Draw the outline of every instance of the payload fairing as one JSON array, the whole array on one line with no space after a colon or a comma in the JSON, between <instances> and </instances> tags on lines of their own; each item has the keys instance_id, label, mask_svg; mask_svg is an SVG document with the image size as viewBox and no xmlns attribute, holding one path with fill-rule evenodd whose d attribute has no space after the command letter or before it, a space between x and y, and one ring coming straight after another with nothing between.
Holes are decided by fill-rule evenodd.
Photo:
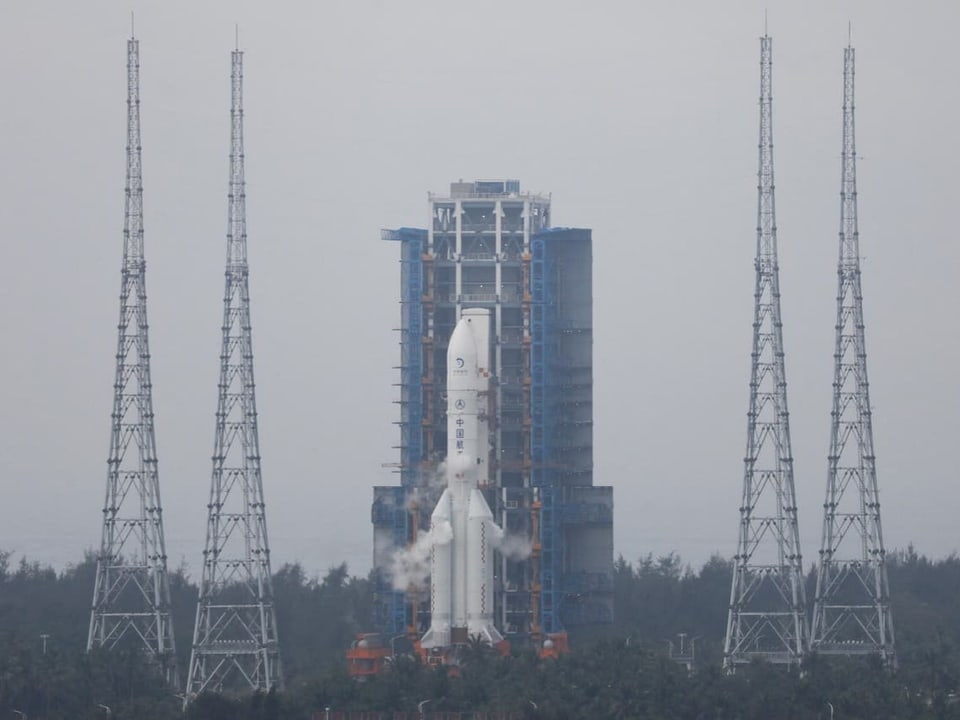
<instances>
[{"instance_id":1,"label":"payload fairing","mask_svg":"<svg viewBox=\"0 0 960 720\"><path fill-rule=\"evenodd\" d=\"M478 486L488 480L489 433L488 402L489 391L490 321L489 309L465 309L449 340L447 356L447 484L431 516L431 625L420 645L428 650L466 642L477 635L492 646L504 641L494 624L493 542L504 535Z\"/></svg>"}]
</instances>

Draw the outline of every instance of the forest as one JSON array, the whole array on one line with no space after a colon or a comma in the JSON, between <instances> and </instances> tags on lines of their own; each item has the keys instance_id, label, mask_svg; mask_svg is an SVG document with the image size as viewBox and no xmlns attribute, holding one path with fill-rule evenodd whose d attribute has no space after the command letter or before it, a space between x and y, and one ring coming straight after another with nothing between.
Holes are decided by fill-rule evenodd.
<instances>
[{"instance_id":1,"label":"forest","mask_svg":"<svg viewBox=\"0 0 960 720\"><path fill-rule=\"evenodd\" d=\"M888 556L898 663L897 671L882 669L877 658L807 657L801 672L756 663L728 676L719 668L732 568L730 561L715 556L697 570L673 555L615 562L616 621L599 633L573 637L570 654L547 661L519 648L503 659L481 644L469 647L458 678L400 657L385 674L360 683L347 675L343 653L357 633L368 630L372 596L369 578L351 576L345 564L333 567L322 577L310 577L299 564L283 565L273 578L286 687L281 691L240 696L202 695L183 712L183 696L163 683L154 666L138 652L84 652L96 562L90 555L62 572L0 552L0 719L43 720L322 720L349 711L384 712L383 718L473 718L473 712L512 718L617 718L647 720L808 720L960 718L960 559L954 556L932 561L909 548ZM188 663L197 594L196 586L183 567L170 573L178 656L182 675ZM696 649L692 671L675 660L681 633Z\"/></svg>"}]
</instances>

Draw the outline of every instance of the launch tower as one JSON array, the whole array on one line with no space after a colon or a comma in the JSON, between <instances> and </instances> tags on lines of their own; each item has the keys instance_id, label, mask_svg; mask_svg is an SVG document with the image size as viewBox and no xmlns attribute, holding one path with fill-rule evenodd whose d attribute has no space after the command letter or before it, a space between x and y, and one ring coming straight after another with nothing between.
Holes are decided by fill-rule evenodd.
<instances>
[{"instance_id":1,"label":"launch tower","mask_svg":"<svg viewBox=\"0 0 960 720\"><path fill-rule=\"evenodd\" d=\"M282 683L261 472L254 377L248 281L242 99L242 51L232 52L231 142L225 295L219 390L210 496L202 576L187 687L187 699L205 691L240 689L267 690Z\"/></svg>"},{"instance_id":2,"label":"launch tower","mask_svg":"<svg viewBox=\"0 0 960 720\"><path fill-rule=\"evenodd\" d=\"M440 470L447 448L447 344L465 307L490 310L491 379L489 437L489 481L481 489L498 525L511 537L526 540L525 554L498 553L495 562L495 624L500 633L512 643L612 620L612 488L593 485L592 330L592 242L590 230L550 227L551 201L547 196L522 191L516 179L451 183L449 195L429 195L430 226L426 229L406 228L383 231L384 239L399 242L401 259L400 485L375 487L373 509L377 623L385 636L421 636L431 625L425 586L397 587L391 569L394 556L429 528L430 515L445 484Z\"/></svg>"},{"instance_id":3,"label":"launch tower","mask_svg":"<svg viewBox=\"0 0 960 720\"><path fill-rule=\"evenodd\" d=\"M858 235L854 106L854 49L848 46L844 51L842 164L835 361L831 435L823 529L811 634L812 649L825 654L879 654L886 664L894 665L894 637L878 493L866 359Z\"/></svg>"},{"instance_id":4,"label":"launch tower","mask_svg":"<svg viewBox=\"0 0 960 720\"><path fill-rule=\"evenodd\" d=\"M127 129L124 237L113 409L101 546L99 550L87 647L88 651L100 647L110 649L125 646L140 646L158 661L167 680L176 687L177 674L156 451L146 301L144 241L143 226L138 41L133 37L127 42Z\"/></svg>"},{"instance_id":5,"label":"launch tower","mask_svg":"<svg viewBox=\"0 0 960 720\"><path fill-rule=\"evenodd\" d=\"M797 518L783 348L775 212L772 119L772 72L771 37L761 37L761 72L755 308L745 468L739 526L724 651L724 667L732 671L736 665L758 658L775 663L798 664L807 647L806 606Z\"/></svg>"}]
</instances>

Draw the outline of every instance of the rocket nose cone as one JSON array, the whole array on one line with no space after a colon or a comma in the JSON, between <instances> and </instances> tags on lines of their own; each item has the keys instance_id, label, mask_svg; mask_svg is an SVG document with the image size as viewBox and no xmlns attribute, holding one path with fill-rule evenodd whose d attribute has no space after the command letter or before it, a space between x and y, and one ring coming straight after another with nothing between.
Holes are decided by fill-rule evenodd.
<instances>
[{"instance_id":1,"label":"rocket nose cone","mask_svg":"<svg viewBox=\"0 0 960 720\"><path fill-rule=\"evenodd\" d=\"M449 340L447 359L448 372L454 373L463 372L476 372L478 352L475 338L472 331L469 318L462 318L457 324Z\"/></svg>"},{"instance_id":2,"label":"rocket nose cone","mask_svg":"<svg viewBox=\"0 0 960 720\"><path fill-rule=\"evenodd\" d=\"M431 515L431 521L434 525L439 524L444 521L448 521L451 516L451 498L449 489L447 488L442 493Z\"/></svg>"},{"instance_id":3,"label":"rocket nose cone","mask_svg":"<svg viewBox=\"0 0 960 720\"><path fill-rule=\"evenodd\" d=\"M471 492L469 500L468 515L468 519L480 519L493 520L493 515L482 493L479 489L474 488Z\"/></svg>"}]
</instances>

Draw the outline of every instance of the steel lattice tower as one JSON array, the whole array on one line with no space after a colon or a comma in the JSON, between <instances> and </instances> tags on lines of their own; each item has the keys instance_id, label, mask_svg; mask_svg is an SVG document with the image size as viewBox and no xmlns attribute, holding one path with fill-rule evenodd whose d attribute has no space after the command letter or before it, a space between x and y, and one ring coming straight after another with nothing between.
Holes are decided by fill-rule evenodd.
<instances>
[{"instance_id":1,"label":"steel lattice tower","mask_svg":"<svg viewBox=\"0 0 960 720\"><path fill-rule=\"evenodd\" d=\"M177 683L174 639L158 477L147 321L143 220L138 41L132 37L127 44L127 127L124 243L111 434L101 546L98 561L87 647L88 651L100 647L110 649L127 645L143 647L157 659L169 683Z\"/></svg>"},{"instance_id":2,"label":"steel lattice tower","mask_svg":"<svg viewBox=\"0 0 960 720\"><path fill-rule=\"evenodd\" d=\"M852 655L878 653L888 665L894 664L894 639L876 473L863 320L857 206L854 106L855 49L848 47L844 50L843 130L836 337L831 436L822 539L810 645L820 653Z\"/></svg>"},{"instance_id":3,"label":"steel lattice tower","mask_svg":"<svg viewBox=\"0 0 960 720\"><path fill-rule=\"evenodd\" d=\"M795 496L783 349L775 213L772 126L772 44L769 36L761 37L761 75L755 311L743 496L724 652L724 665L728 670L757 657L775 663L798 663L806 649L805 598Z\"/></svg>"},{"instance_id":4,"label":"steel lattice tower","mask_svg":"<svg viewBox=\"0 0 960 720\"><path fill-rule=\"evenodd\" d=\"M218 406L204 562L187 688L187 698L208 690L252 689L267 690L282 683L261 472L255 393L249 299L246 236L242 92L242 51L232 52L231 145L225 295Z\"/></svg>"}]
</instances>

